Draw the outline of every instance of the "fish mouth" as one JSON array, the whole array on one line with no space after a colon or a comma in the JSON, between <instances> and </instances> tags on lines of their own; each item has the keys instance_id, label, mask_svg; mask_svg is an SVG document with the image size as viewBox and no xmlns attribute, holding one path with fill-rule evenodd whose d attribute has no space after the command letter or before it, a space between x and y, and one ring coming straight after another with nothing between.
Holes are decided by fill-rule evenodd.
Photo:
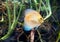
<instances>
[{"instance_id":1,"label":"fish mouth","mask_svg":"<svg viewBox=\"0 0 60 42\"><path fill-rule=\"evenodd\" d=\"M39 21L40 25L45 21L43 20L45 19L41 18L37 21Z\"/></svg>"}]
</instances>

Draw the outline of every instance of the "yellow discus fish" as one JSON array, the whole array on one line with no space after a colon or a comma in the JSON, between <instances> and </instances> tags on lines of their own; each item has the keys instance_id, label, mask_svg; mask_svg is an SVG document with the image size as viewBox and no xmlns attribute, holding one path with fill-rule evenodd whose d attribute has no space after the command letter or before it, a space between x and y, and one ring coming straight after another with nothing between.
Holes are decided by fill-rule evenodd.
<instances>
[{"instance_id":1,"label":"yellow discus fish","mask_svg":"<svg viewBox=\"0 0 60 42\"><path fill-rule=\"evenodd\" d=\"M34 10L30 9L26 9L24 13L25 17L24 18L24 30L29 31L36 27L40 26L44 21L42 15L41 17L40 13Z\"/></svg>"}]
</instances>

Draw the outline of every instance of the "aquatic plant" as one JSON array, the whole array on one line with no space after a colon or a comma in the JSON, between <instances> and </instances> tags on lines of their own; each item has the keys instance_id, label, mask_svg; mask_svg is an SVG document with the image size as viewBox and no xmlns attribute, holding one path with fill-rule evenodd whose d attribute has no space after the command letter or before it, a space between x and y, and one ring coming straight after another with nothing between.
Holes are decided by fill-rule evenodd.
<instances>
[{"instance_id":1,"label":"aquatic plant","mask_svg":"<svg viewBox=\"0 0 60 42\"><path fill-rule=\"evenodd\" d=\"M26 1L20 0L21 1L15 0L6 0L5 4L7 9L7 13L8 17L9 25L7 34L0 38L0 40L4 40L8 38L13 32L13 31L18 23L19 21L18 20L21 14L22 10L27 8L32 9L33 9L39 12L42 11L42 12L45 11L47 15L43 17L44 21L50 17L52 13L51 11L50 0L37 0L39 1L35 0L24 0ZM11 20L11 16L13 15L13 20ZM39 34L39 38L41 38L41 37L40 32ZM27 5L25 3L29 4L28 7L26 7ZM10 8L14 9L12 10L12 12ZM12 4L12 8L10 5L11 4ZM17 8L19 8L18 12L17 9ZM41 42L43 41L40 39ZM34 6L35 6L35 7L34 8ZM16 17L16 15L17 15L17 16ZM21 24L22 24L22 23L21 22ZM38 30L37 29L37 31L38 31ZM10 3L10 4L9 4L9 3Z\"/></svg>"},{"instance_id":2,"label":"aquatic plant","mask_svg":"<svg viewBox=\"0 0 60 42\"><path fill-rule=\"evenodd\" d=\"M7 9L7 11L9 22L9 26L7 34L2 37L1 39L0 37L0 40L4 40L7 39L12 32L16 26L16 25L18 22L18 21L20 14L22 6L19 2L17 3L18 2L14 0L13 3L14 1L13 6L13 11L11 15L11 13L11 10L9 6L9 1L7 0L6 0L5 4ZM19 6L19 10L17 18L16 16L16 6L17 8L16 4L20 4ZM11 22L11 16L12 14L14 16L13 18L13 22ZM13 1L10 0L10 1L11 2Z\"/></svg>"}]
</instances>

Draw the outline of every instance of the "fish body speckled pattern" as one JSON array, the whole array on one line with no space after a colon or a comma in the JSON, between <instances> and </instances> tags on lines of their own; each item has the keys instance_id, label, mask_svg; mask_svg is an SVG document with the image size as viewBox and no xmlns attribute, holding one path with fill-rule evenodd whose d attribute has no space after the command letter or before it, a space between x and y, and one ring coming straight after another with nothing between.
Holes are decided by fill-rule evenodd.
<instances>
[{"instance_id":1,"label":"fish body speckled pattern","mask_svg":"<svg viewBox=\"0 0 60 42\"><path fill-rule=\"evenodd\" d=\"M35 28L36 27L37 29L39 25L40 26L44 21L43 18L40 14L40 13L32 9L26 9L24 12L25 17L24 18L24 29L25 31L29 31Z\"/></svg>"}]
</instances>

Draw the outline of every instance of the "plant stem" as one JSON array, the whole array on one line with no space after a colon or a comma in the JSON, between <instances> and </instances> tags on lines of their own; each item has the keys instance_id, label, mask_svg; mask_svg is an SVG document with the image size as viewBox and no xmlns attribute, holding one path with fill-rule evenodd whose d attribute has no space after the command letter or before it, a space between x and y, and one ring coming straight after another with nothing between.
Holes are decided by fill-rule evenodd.
<instances>
[{"instance_id":1,"label":"plant stem","mask_svg":"<svg viewBox=\"0 0 60 42\"><path fill-rule=\"evenodd\" d=\"M56 42L59 42L60 38L60 32L59 32Z\"/></svg>"},{"instance_id":2,"label":"plant stem","mask_svg":"<svg viewBox=\"0 0 60 42\"><path fill-rule=\"evenodd\" d=\"M48 8L47 6L48 10L47 12L48 12L46 17L43 19L45 20L51 16L52 15L50 3L49 2L51 1L47 0L46 1L46 3L49 3L47 4Z\"/></svg>"},{"instance_id":3,"label":"plant stem","mask_svg":"<svg viewBox=\"0 0 60 42\"><path fill-rule=\"evenodd\" d=\"M30 0L30 7L32 10L32 0Z\"/></svg>"},{"instance_id":4,"label":"plant stem","mask_svg":"<svg viewBox=\"0 0 60 42\"><path fill-rule=\"evenodd\" d=\"M0 40L4 40L8 38L12 33L15 27L16 27L17 21L17 20L13 22L11 27L10 30L8 30L7 34L0 39Z\"/></svg>"},{"instance_id":5,"label":"plant stem","mask_svg":"<svg viewBox=\"0 0 60 42\"><path fill-rule=\"evenodd\" d=\"M13 4L14 8L13 11L14 17L14 21L16 18L16 3ZM15 3L15 0L14 1Z\"/></svg>"},{"instance_id":6,"label":"plant stem","mask_svg":"<svg viewBox=\"0 0 60 42\"><path fill-rule=\"evenodd\" d=\"M34 30L31 30L30 37L30 42L34 42Z\"/></svg>"},{"instance_id":7,"label":"plant stem","mask_svg":"<svg viewBox=\"0 0 60 42\"><path fill-rule=\"evenodd\" d=\"M9 30L11 26L11 14L10 9L8 5L8 1L6 0L6 5L8 14L9 24Z\"/></svg>"},{"instance_id":8,"label":"plant stem","mask_svg":"<svg viewBox=\"0 0 60 42\"><path fill-rule=\"evenodd\" d=\"M37 30L37 33L38 31L40 41L43 42L43 40L42 40L40 32Z\"/></svg>"},{"instance_id":9,"label":"plant stem","mask_svg":"<svg viewBox=\"0 0 60 42\"><path fill-rule=\"evenodd\" d=\"M34 0L34 3L37 11L38 11L37 4L38 4L36 0Z\"/></svg>"}]
</instances>

